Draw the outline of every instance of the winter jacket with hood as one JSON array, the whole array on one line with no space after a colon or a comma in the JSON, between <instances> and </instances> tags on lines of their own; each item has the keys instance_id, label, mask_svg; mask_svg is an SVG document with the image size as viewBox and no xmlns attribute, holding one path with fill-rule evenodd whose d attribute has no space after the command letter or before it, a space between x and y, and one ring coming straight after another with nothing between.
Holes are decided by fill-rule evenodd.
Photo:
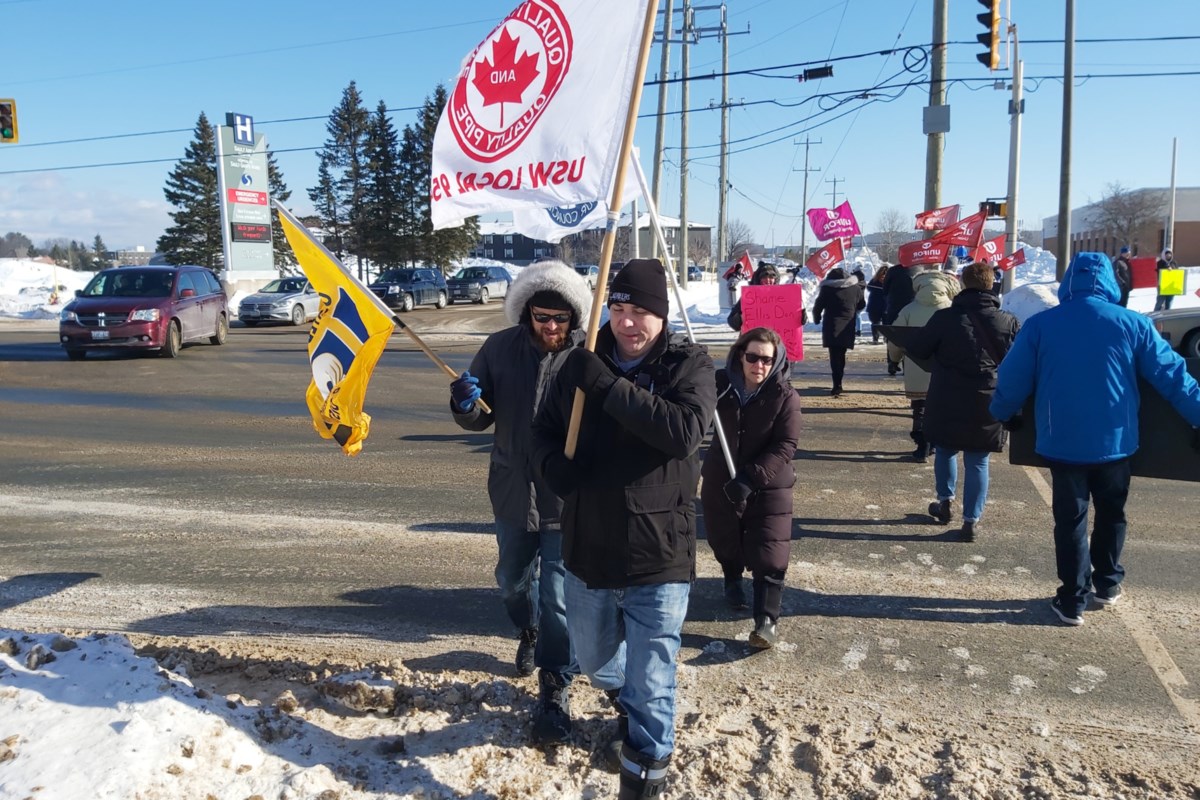
<instances>
[{"instance_id":1,"label":"winter jacket with hood","mask_svg":"<svg viewBox=\"0 0 1200 800\"><path fill-rule=\"evenodd\" d=\"M743 365L732 350L726 368L717 372L717 412L738 473L754 488L740 520L722 487L731 479L721 446L714 437L703 462L701 497L707 539L720 563L744 566L755 572L782 572L787 570L792 532L794 471L793 460L802 424L800 398L790 383L790 365L785 354L775 362L762 387L748 396L744 384Z\"/></svg>"},{"instance_id":2,"label":"winter jacket with hood","mask_svg":"<svg viewBox=\"0 0 1200 800\"><path fill-rule=\"evenodd\" d=\"M596 353L618 380L602 397L590 396L584 406L574 461L565 463L563 450L576 389L559 378L549 387L534 422L535 461L544 475L547 469L570 469L576 488L565 495L562 518L564 566L593 590L693 580L695 568L695 496L700 468L698 451L711 424L716 404L715 369L706 349L664 329L641 363L624 373L609 358L615 347L615 337L607 323L598 334Z\"/></svg>"},{"instance_id":3,"label":"winter jacket with hood","mask_svg":"<svg viewBox=\"0 0 1200 800\"><path fill-rule=\"evenodd\" d=\"M990 415L989 406L996 384L997 360L1003 361L1021 325L1012 314L1000 310L1000 300L988 290L965 288L955 296L949 307L935 312L924 326L915 330L906 350L914 357L933 360L923 425L926 439L930 444L957 451L999 452L1006 438L1001 424Z\"/></svg>"},{"instance_id":4,"label":"winter jacket with hood","mask_svg":"<svg viewBox=\"0 0 1200 800\"><path fill-rule=\"evenodd\" d=\"M761 285L765 276L773 276L778 283L779 279L779 271L772 265L763 263L757 268L748 284L751 285ZM741 332L743 321L743 316L741 308L741 302L739 299L733 306L730 313L727 318L727 323L734 331Z\"/></svg>"},{"instance_id":5,"label":"winter jacket with hood","mask_svg":"<svg viewBox=\"0 0 1200 800\"><path fill-rule=\"evenodd\" d=\"M915 299L902 309L893 324L897 326L923 327L937 310L949 307L953 299L961 291L961 284L953 275L941 272L922 272L913 277ZM910 361L904 368L905 395L910 398L924 398L928 390L931 375ZM890 341L887 345L889 361L900 363L904 351Z\"/></svg>"},{"instance_id":6,"label":"winter jacket with hood","mask_svg":"<svg viewBox=\"0 0 1200 800\"><path fill-rule=\"evenodd\" d=\"M920 266L910 267L898 264L889 269L883 283L885 298L885 308L882 318L883 324L888 325L892 324L902 308L914 299L913 276L922 270Z\"/></svg>"},{"instance_id":7,"label":"winter jacket with hood","mask_svg":"<svg viewBox=\"0 0 1200 800\"><path fill-rule=\"evenodd\" d=\"M1101 464L1129 457L1139 445L1138 414L1140 403L1137 380L1141 376L1193 426L1200 426L1200 387L1187 371L1185 361L1159 336L1146 316L1117 306L1120 292L1106 254L1085 252L1078 254L1068 268L1058 289L1059 305L1029 317L1000 369L997 389L990 408L995 418L1006 421L1021 411L1027 399L1033 394L1037 429L1035 451L1046 459L1071 464Z\"/></svg>"},{"instance_id":8,"label":"winter jacket with hood","mask_svg":"<svg viewBox=\"0 0 1200 800\"><path fill-rule=\"evenodd\" d=\"M451 401L452 417L462 429L479 432L496 425L489 466L488 489L495 519L534 532L558 521L562 503L538 475L531 460L532 446L530 429L537 406L567 351L584 340L584 331L576 327L569 335L567 347L557 353L543 353L535 342L525 309L529 300L539 291L555 291L569 303L577 321L585 319L591 305L591 293L584 278L561 262L547 261L525 267L511 284L505 300L505 314L512 326L490 335L472 361L469 372L478 379L482 397L493 413L484 413L477 404L468 412L461 414Z\"/></svg>"},{"instance_id":9,"label":"winter jacket with hood","mask_svg":"<svg viewBox=\"0 0 1200 800\"><path fill-rule=\"evenodd\" d=\"M882 324L882 320L887 304L887 298L884 286L885 275L883 280L878 280L873 277L866 285L867 298L866 311L869 319L873 325Z\"/></svg>"},{"instance_id":10,"label":"winter jacket with hood","mask_svg":"<svg viewBox=\"0 0 1200 800\"><path fill-rule=\"evenodd\" d=\"M833 269L819 285L816 301L813 306L813 322L822 324L822 345L827 348L853 349L856 335L855 320L858 313L865 307L864 288L854 275L846 276L842 269Z\"/></svg>"}]
</instances>

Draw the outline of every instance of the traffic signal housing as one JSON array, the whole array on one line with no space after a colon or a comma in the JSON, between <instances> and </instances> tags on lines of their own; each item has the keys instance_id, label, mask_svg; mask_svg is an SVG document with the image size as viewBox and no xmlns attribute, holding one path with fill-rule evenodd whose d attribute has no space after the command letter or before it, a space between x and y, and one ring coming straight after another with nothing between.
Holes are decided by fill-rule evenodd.
<instances>
[{"instance_id":1,"label":"traffic signal housing","mask_svg":"<svg viewBox=\"0 0 1200 800\"><path fill-rule=\"evenodd\" d=\"M1007 199L999 200L988 200L980 202L979 207L980 212L983 212L987 218L991 219L996 218L1003 218L1007 216Z\"/></svg>"},{"instance_id":2,"label":"traffic signal housing","mask_svg":"<svg viewBox=\"0 0 1200 800\"><path fill-rule=\"evenodd\" d=\"M1001 28L1000 0L977 0L988 10L983 13L977 15L977 19L987 30L976 37L979 42L987 48L986 52L977 54L976 59L993 71L999 69L1000 62Z\"/></svg>"},{"instance_id":3,"label":"traffic signal housing","mask_svg":"<svg viewBox=\"0 0 1200 800\"><path fill-rule=\"evenodd\" d=\"M14 99L0 99L0 143L17 143L19 138L17 123L16 103Z\"/></svg>"}]
</instances>

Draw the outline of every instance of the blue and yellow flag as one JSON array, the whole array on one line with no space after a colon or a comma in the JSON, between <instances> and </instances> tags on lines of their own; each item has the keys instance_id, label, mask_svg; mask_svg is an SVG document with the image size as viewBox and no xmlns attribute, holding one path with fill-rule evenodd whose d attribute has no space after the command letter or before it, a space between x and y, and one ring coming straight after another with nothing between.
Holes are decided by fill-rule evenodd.
<instances>
[{"instance_id":1,"label":"blue and yellow flag","mask_svg":"<svg viewBox=\"0 0 1200 800\"><path fill-rule=\"evenodd\" d=\"M357 456L369 431L370 416L362 410L368 381L394 327L391 312L365 287L284 208L276 203L283 231L303 271L321 299L319 312L310 330L308 348L312 379L305 396L316 430L323 438L336 440L348 456Z\"/></svg>"}]
</instances>

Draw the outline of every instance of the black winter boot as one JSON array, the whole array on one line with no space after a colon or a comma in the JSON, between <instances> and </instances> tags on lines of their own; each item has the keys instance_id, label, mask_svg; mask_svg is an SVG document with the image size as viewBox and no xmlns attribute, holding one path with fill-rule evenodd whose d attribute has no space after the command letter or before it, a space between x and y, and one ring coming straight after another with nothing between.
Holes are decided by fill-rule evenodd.
<instances>
[{"instance_id":1,"label":"black winter boot","mask_svg":"<svg viewBox=\"0 0 1200 800\"><path fill-rule=\"evenodd\" d=\"M944 525L949 523L953 516L951 501L947 499L933 502L929 504L928 511L931 516L934 517L936 522Z\"/></svg>"},{"instance_id":2,"label":"black winter boot","mask_svg":"<svg viewBox=\"0 0 1200 800\"><path fill-rule=\"evenodd\" d=\"M756 625L754 630L749 637L749 646L759 649L769 649L777 643L778 638L776 622L766 615L762 615L755 618Z\"/></svg>"},{"instance_id":3,"label":"black winter boot","mask_svg":"<svg viewBox=\"0 0 1200 800\"><path fill-rule=\"evenodd\" d=\"M620 786L618 800L638 800L658 797L664 792L670 756L663 759L652 759L635 751L626 744L621 752Z\"/></svg>"},{"instance_id":4,"label":"black winter boot","mask_svg":"<svg viewBox=\"0 0 1200 800\"><path fill-rule=\"evenodd\" d=\"M535 657L538 628L529 628L521 631L515 659L515 664L518 675L523 676L532 675L535 669Z\"/></svg>"},{"instance_id":5,"label":"black winter boot","mask_svg":"<svg viewBox=\"0 0 1200 800\"><path fill-rule=\"evenodd\" d=\"M607 746L605 756L606 763L612 772L619 773L621 766L621 751L628 737L629 731L629 721L627 711L619 699L620 689L606 690L606 695L612 704L617 715L617 725L615 737Z\"/></svg>"},{"instance_id":6,"label":"black winter boot","mask_svg":"<svg viewBox=\"0 0 1200 800\"><path fill-rule=\"evenodd\" d=\"M535 742L541 745L555 745L563 743L569 738L572 728L568 694L569 678L562 674L540 669L539 674L540 690L538 704L533 716L532 734Z\"/></svg>"}]
</instances>

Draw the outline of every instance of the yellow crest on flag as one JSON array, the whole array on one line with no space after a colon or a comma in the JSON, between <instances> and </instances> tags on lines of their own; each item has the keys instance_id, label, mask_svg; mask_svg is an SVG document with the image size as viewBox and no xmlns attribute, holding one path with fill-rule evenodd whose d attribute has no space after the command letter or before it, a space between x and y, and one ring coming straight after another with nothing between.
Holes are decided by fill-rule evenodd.
<instances>
[{"instance_id":1,"label":"yellow crest on flag","mask_svg":"<svg viewBox=\"0 0 1200 800\"><path fill-rule=\"evenodd\" d=\"M369 431L370 416L362 410L368 381L394 327L391 314L367 289L286 210L277 206L283 231L303 271L321 299L318 314L310 329L308 349L312 378L305 397L316 430L323 438L336 440L347 455L357 456Z\"/></svg>"}]
</instances>

